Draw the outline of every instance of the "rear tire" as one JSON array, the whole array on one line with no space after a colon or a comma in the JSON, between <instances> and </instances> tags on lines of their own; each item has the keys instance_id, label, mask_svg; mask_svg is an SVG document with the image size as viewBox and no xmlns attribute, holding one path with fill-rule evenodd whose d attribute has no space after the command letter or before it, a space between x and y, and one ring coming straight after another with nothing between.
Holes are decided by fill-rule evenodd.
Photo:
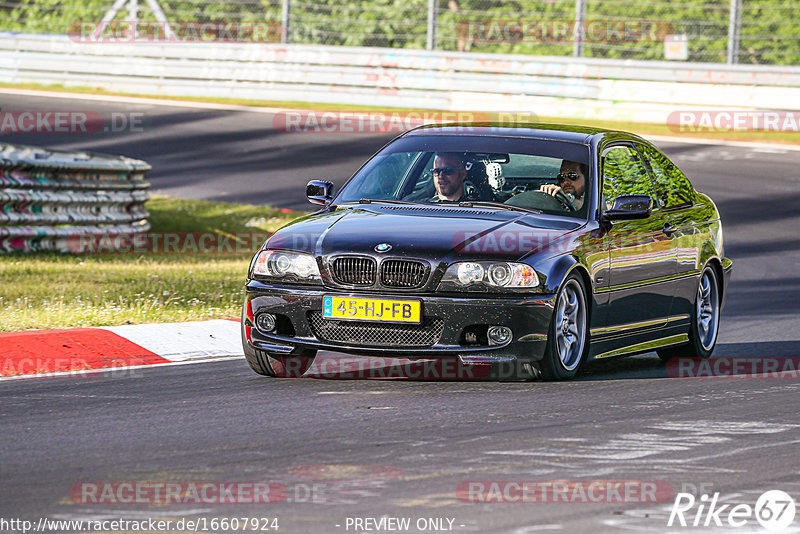
<instances>
[{"instance_id":1,"label":"rear tire","mask_svg":"<svg viewBox=\"0 0 800 534\"><path fill-rule=\"evenodd\" d=\"M706 358L710 357L715 347L718 335L720 314L720 287L716 270L711 266L706 266L701 276L692 314L689 336L689 343L676 347L658 350L658 356L665 362L673 358L683 357L688 358Z\"/></svg>"},{"instance_id":2,"label":"rear tire","mask_svg":"<svg viewBox=\"0 0 800 534\"><path fill-rule=\"evenodd\" d=\"M308 350L299 355L286 356L280 355L273 355L264 351L255 349L245 350L246 359L252 370L259 374L270 377L279 378L299 378L304 374L314 361L316 354L316 350Z\"/></svg>"},{"instance_id":3,"label":"rear tire","mask_svg":"<svg viewBox=\"0 0 800 534\"><path fill-rule=\"evenodd\" d=\"M572 379L576 375L588 352L588 333L589 317L585 287L580 276L571 274L564 283L556 299L544 356L541 363L541 375L543 379L548 381Z\"/></svg>"}]
</instances>

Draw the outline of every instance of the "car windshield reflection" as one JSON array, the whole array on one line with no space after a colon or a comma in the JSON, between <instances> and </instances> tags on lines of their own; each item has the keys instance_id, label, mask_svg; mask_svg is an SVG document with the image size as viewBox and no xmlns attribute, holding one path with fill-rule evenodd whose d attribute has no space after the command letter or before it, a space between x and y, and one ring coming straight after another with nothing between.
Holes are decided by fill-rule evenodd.
<instances>
[{"instance_id":1,"label":"car windshield reflection","mask_svg":"<svg viewBox=\"0 0 800 534\"><path fill-rule=\"evenodd\" d=\"M430 142L416 141L423 146L416 150L409 150L404 146L394 147L394 143L372 158L346 185L335 200L336 204L353 203L377 203L454 204L464 206L554 214L577 218L585 218L588 209L589 181L588 151L560 150L565 143L530 143L530 147L512 147L518 151L498 152L482 152L471 150L456 149L457 143L432 146Z\"/></svg>"}]
</instances>

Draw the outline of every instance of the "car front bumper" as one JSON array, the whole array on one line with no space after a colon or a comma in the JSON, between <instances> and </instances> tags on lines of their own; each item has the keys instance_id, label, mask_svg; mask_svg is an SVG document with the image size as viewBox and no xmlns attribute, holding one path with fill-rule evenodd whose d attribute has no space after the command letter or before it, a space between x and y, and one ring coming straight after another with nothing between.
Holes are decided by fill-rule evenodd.
<instances>
[{"instance_id":1,"label":"car front bumper","mask_svg":"<svg viewBox=\"0 0 800 534\"><path fill-rule=\"evenodd\" d=\"M350 292L320 287L288 287L251 280L247 282L242 321L245 350L259 349L277 355L299 354L307 350L326 350L353 354L407 358L433 358L459 356L466 361L502 361L512 359L523 361L537 361L542 358L552 317L555 295L482 295L469 294L454 296L423 294L378 294L370 292ZM425 325L433 326L430 336L432 343L418 342L412 345L388 341L370 341L325 338L329 328L350 328L341 332L358 332L375 327L389 331L388 340L407 327L403 325L355 321L333 321L321 318L323 295L369 298L411 299L421 300ZM501 345L491 345L485 339L470 343L466 340L468 333L490 326L508 326L513 331L511 340ZM253 317L266 312L279 317L277 331L267 333L259 331L253 324Z\"/></svg>"}]
</instances>

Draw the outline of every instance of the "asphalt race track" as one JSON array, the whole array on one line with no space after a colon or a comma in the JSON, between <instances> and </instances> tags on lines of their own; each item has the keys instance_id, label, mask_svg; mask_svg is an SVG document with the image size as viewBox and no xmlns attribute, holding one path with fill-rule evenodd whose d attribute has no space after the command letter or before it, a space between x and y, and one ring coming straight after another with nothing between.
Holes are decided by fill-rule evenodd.
<instances>
[{"instance_id":1,"label":"asphalt race track","mask_svg":"<svg viewBox=\"0 0 800 534\"><path fill-rule=\"evenodd\" d=\"M732 526L690 526L699 507L686 511L687 527L666 527L676 492L719 494L718 504L754 504L764 491L778 489L800 499L800 419L797 408L800 374L780 380L747 375L730 378L672 379L655 354L589 364L577 380L566 383L527 383L372 379L352 380L273 380L257 377L242 359L134 370L119 375L80 379L36 379L0 381L0 518L119 519L278 518L279 533L389 532L364 519L410 518L410 532L590 532L729 532ZM144 132L0 135L0 141L123 154L150 162L153 191L177 196L263 203L307 210L302 193L307 178L329 178L339 184L392 135L278 133L273 129L271 114L0 94L2 110L81 110L141 112L145 118ZM669 142L659 144L689 176L698 189L711 195L723 214L726 254L736 262L714 358L787 358L800 356L800 233L800 150ZM212 481L231 483L271 482L286 492L271 504L201 502L160 504L94 503L80 495L82 487L148 482L157 483ZM656 502L636 502L636 497L586 502L572 492L557 502L472 502L463 490L470 482L509 488L512 481L599 481L647 482L669 491ZM754 516L737 532L763 532ZM798 518L785 532L800 532Z\"/></svg>"}]
</instances>

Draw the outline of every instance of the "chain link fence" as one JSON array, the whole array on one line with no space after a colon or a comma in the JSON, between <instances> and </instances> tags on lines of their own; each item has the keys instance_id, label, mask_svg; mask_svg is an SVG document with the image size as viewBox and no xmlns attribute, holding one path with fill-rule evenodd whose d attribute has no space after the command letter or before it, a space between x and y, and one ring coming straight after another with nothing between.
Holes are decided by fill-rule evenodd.
<instances>
[{"instance_id":1,"label":"chain link fence","mask_svg":"<svg viewBox=\"0 0 800 534\"><path fill-rule=\"evenodd\" d=\"M115 8L113 21L156 21L159 6L169 24L182 30L205 21L226 24L267 23L271 29L259 40L289 43L423 49L454 51L564 56L618 59L695 61L699 62L786 65L800 65L800 3L795 0L688 0L643 2L629 0L404 0L231 0L222 3L208 0L120 0L114 4L103 0L0 0L0 30L57 34L74 32L77 24L99 22Z\"/></svg>"}]
</instances>

